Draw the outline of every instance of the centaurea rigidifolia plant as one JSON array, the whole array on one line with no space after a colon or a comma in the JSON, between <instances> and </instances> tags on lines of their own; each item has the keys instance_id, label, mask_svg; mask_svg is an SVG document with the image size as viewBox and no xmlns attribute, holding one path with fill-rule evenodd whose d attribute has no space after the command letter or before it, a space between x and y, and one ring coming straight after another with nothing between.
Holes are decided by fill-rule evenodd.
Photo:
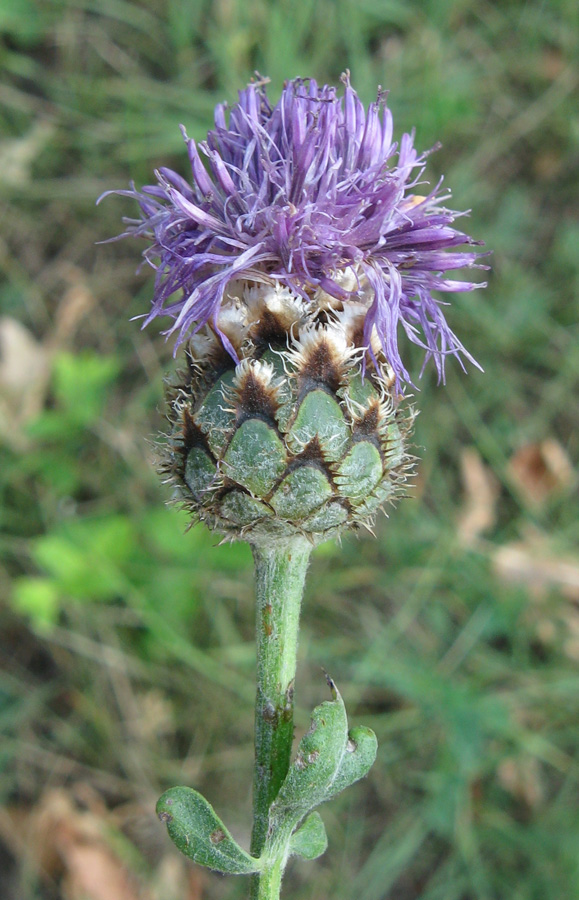
<instances>
[{"instance_id":1,"label":"centaurea rigidifolia plant","mask_svg":"<svg viewBox=\"0 0 579 900\"><path fill-rule=\"evenodd\" d=\"M272 107L263 82L250 83L230 110L220 104L207 140L198 144L183 132L192 171L189 181L166 167L156 172L156 185L116 192L137 200L141 217L128 220L126 232L149 242L143 256L156 271L155 298L146 322L167 315L172 321L168 330L184 348L184 369L168 390L170 433L161 467L190 514L227 539L248 541L255 559L257 606L257 692L255 716L254 816L250 852L241 849L203 795L188 787L174 787L160 798L157 811L179 849L196 862L223 873L252 875L252 898L277 898L288 859L295 854L312 860L326 850L326 834L316 807L368 773L376 755L376 737L368 727L349 728L343 701L332 679L328 678L331 697L313 711L311 725L292 758L294 685L300 604L311 549L348 529L371 526L376 513L402 493L412 462L408 443L414 417L404 395L410 376L399 353L399 333L425 349L425 362L432 358L442 381L446 356L471 358L449 326L433 290L445 294L484 286L447 277L452 270L481 267L475 241L453 226L460 214L447 208L448 194L422 180L426 156L415 151L412 133L393 144L391 115L382 92L366 110L345 75L343 97L334 88L298 78L285 84L279 101Z\"/></svg>"}]
</instances>

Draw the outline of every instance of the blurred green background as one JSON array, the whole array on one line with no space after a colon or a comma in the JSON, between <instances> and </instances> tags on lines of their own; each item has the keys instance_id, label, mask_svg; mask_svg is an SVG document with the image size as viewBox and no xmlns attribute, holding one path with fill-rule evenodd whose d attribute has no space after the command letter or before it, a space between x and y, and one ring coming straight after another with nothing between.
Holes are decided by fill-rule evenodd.
<instances>
[{"instance_id":1,"label":"blurred green background","mask_svg":"<svg viewBox=\"0 0 579 900\"><path fill-rule=\"evenodd\" d=\"M2 0L0 7L0 612L0 894L4 900L188 900L244 897L247 884L182 866L154 814L154 799L169 785L186 782L205 792L238 839L249 840L254 666L251 558L246 545L224 546L165 504L169 493L154 473L155 435L163 430L162 377L173 365L171 345L129 319L147 311L153 289L149 271L135 272L142 246L133 241L95 246L120 230L120 217L136 213L128 201L112 197L96 209L95 198L106 189L150 182L155 166L166 163L186 175L187 160L178 125L200 140L210 126L214 104L234 98L256 70L270 77L273 99L286 78L302 75L336 83L345 67L365 103L374 99L378 83L389 89L397 136L415 125L417 147L444 145L428 162L432 182L443 172L457 208L474 210L466 228L493 250L489 288L453 299L450 323L486 371L465 374L451 361L445 389L428 368L416 391L418 476L410 498L368 535L321 547L313 556L304 612L297 686L297 729L307 728L309 710L326 695L321 666L336 677L352 720L376 729L379 758L369 777L323 809L331 844L319 862L291 864L284 895L311 900L534 900L579 898L579 529L577 479L579 404L578 12L574 0L487 2L483 0L213 0ZM407 365L418 374L421 355L406 345Z\"/></svg>"}]
</instances>

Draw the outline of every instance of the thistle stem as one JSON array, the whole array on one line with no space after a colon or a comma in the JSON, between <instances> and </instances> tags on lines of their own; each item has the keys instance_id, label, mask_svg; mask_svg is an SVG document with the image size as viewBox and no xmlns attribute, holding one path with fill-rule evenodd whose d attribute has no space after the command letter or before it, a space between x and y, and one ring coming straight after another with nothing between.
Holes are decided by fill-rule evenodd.
<instances>
[{"instance_id":1,"label":"thistle stem","mask_svg":"<svg viewBox=\"0 0 579 900\"><path fill-rule=\"evenodd\" d=\"M257 612L256 621L257 657L257 685L255 719L255 755L253 809L252 855L261 856L267 836L269 808L276 797L289 768L293 737L293 702L300 609L306 573L312 546L305 538L297 537L287 541L252 546L255 564ZM271 859L259 874L253 876L251 900L278 900L285 860Z\"/></svg>"}]
</instances>

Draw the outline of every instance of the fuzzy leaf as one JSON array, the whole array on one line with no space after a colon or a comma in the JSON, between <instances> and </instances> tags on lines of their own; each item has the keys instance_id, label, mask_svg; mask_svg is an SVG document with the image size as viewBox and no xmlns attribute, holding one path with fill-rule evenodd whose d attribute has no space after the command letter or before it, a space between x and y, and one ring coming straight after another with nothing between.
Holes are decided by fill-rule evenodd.
<instances>
[{"instance_id":1,"label":"fuzzy leaf","mask_svg":"<svg viewBox=\"0 0 579 900\"><path fill-rule=\"evenodd\" d=\"M327 848L328 841L324 824L318 812L315 812L308 816L299 829L293 833L289 845L289 851L290 855L296 855L308 860L312 860L317 858L323 854Z\"/></svg>"},{"instance_id":2,"label":"fuzzy leaf","mask_svg":"<svg viewBox=\"0 0 579 900\"><path fill-rule=\"evenodd\" d=\"M304 815L324 800L339 769L344 752L347 739L347 719L344 705L336 691L335 700L325 701L313 710L310 727L300 742L296 756L281 787L272 809L273 817L280 813L284 817L288 814L297 821Z\"/></svg>"},{"instance_id":3,"label":"fuzzy leaf","mask_svg":"<svg viewBox=\"0 0 579 900\"><path fill-rule=\"evenodd\" d=\"M246 853L235 841L206 799L195 790L185 787L176 787L164 792L157 804L157 814L161 821L166 823L169 835L179 850L195 862L222 873L233 874L249 874L260 870L260 861Z\"/></svg>"},{"instance_id":4,"label":"fuzzy leaf","mask_svg":"<svg viewBox=\"0 0 579 900\"><path fill-rule=\"evenodd\" d=\"M307 813L348 786L366 775L375 759L377 747L376 737L369 728L357 727L348 732L346 711L342 698L333 682L329 680L334 699L323 703L313 711L311 726L300 742L297 753L270 812L271 830L294 828Z\"/></svg>"},{"instance_id":5,"label":"fuzzy leaf","mask_svg":"<svg viewBox=\"0 0 579 900\"><path fill-rule=\"evenodd\" d=\"M375 761L377 750L377 739L375 734L370 728L363 726L355 726L349 731L345 754L343 755L341 763L328 795L325 799L335 796L343 790L366 775Z\"/></svg>"}]
</instances>

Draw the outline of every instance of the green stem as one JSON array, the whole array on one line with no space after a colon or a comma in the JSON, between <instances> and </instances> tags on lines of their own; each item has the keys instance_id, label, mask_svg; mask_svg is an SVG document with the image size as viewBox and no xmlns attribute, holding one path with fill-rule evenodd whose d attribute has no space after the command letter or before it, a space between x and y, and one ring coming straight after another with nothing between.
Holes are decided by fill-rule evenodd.
<instances>
[{"instance_id":1,"label":"green stem","mask_svg":"<svg viewBox=\"0 0 579 900\"><path fill-rule=\"evenodd\" d=\"M255 564L257 612L256 632L257 638L257 688L255 718L255 752L253 822L251 853L256 857L262 853L267 835L269 808L276 797L289 768L293 738L293 701L300 608L306 573L312 546L305 538L297 537L287 541L252 546ZM251 900L278 900L285 859L272 859L259 874L253 877Z\"/></svg>"},{"instance_id":2,"label":"green stem","mask_svg":"<svg viewBox=\"0 0 579 900\"><path fill-rule=\"evenodd\" d=\"M270 865L266 866L259 874L252 876L252 887L250 895L250 900L279 900L284 867L286 859L282 858L275 861Z\"/></svg>"}]
</instances>

